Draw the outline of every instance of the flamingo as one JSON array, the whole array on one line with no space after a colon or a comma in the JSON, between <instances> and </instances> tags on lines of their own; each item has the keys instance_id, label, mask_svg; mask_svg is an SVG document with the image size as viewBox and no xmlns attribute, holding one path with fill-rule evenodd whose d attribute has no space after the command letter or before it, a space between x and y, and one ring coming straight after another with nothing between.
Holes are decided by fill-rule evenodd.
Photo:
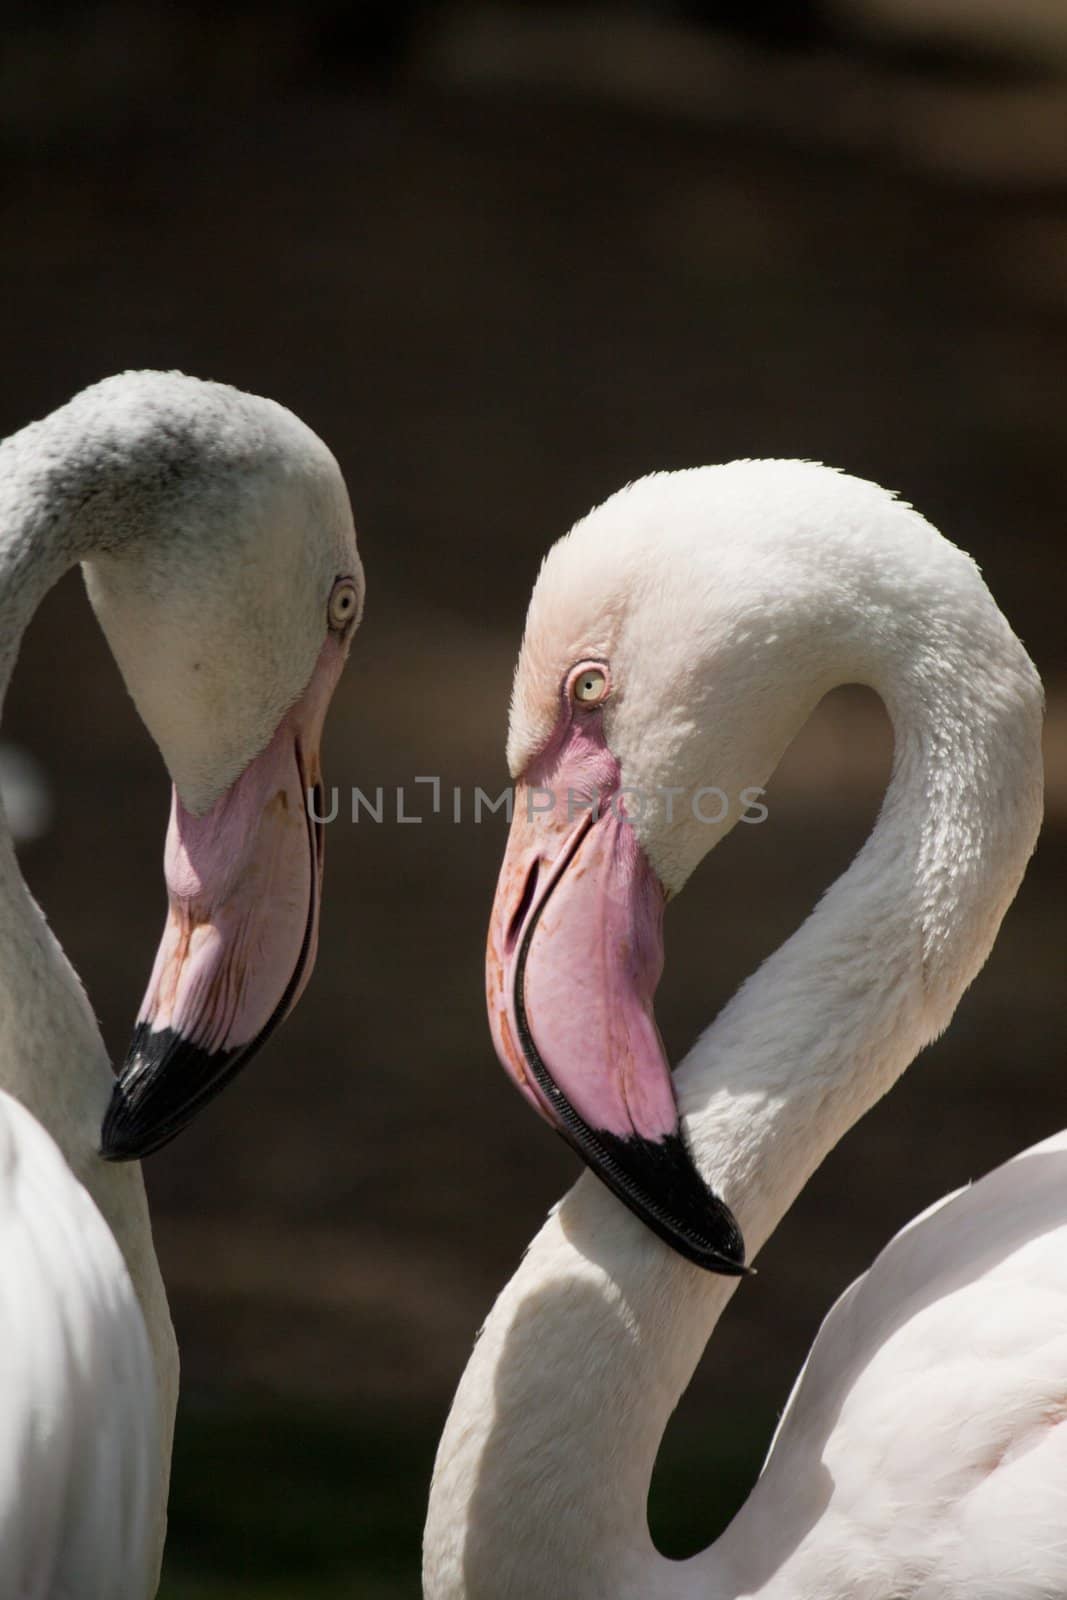
<instances>
[{"instance_id":1,"label":"flamingo","mask_svg":"<svg viewBox=\"0 0 1067 1600\"><path fill-rule=\"evenodd\" d=\"M911 1222L825 1319L749 1499L716 1543L685 1562L663 1558L648 1533L647 1494L663 1432L717 1321L755 1255L821 1159L947 1022L987 955L1036 841L1041 809L1041 683L971 560L885 490L812 463L745 461L645 478L605 501L550 551L534 589L514 685L507 756L516 784L513 821L491 920L487 966L490 1023L499 1057L524 1094L591 1167L548 1218L489 1315L456 1393L437 1454L423 1548L426 1600L965 1600L1030 1600L1067 1594L1067 1137L1061 1132ZM681 1063L673 1087L651 1011L661 960L662 906L739 816L743 791L760 791L786 746L826 691L852 681L881 694L896 735L892 776L871 837L796 933L749 978ZM717 803L691 801L708 784L730 797L730 815Z\"/></svg>"},{"instance_id":2,"label":"flamingo","mask_svg":"<svg viewBox=\"0 0 1067 1600\"><path fill-rule=\"evenodd\" d=\"M80 561L90 598L139 711L161 750L174 784L165 862L170 914L128 1056L117 1082L84 991L23 882L5 822L0 827L0 1593L25 1600L133 1600L156 1593L162 1548L179 1361L155 1251L138 1157L171 1138L250 1057L295 1002L314 961L322 865L322 835L309 821L304 792L320 782L318 746L325 712L362 609L363 581L345 487L332 454L297 418L273 402L175 373L141 372L108 378L0 444L0 695L10 679L21 635L46 590Z\"/></svg>"}]
</instances>

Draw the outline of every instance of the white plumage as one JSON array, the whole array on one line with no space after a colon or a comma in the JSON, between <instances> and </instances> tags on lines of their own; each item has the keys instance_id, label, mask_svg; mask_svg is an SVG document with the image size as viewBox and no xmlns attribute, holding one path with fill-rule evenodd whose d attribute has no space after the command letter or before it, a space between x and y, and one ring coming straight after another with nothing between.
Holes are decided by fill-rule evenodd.
<instances>
[{"instance_id":1,"label":"white plumage","mask_svg":"<svg viewBox=\"0 0 1067 1600\"><path fill-rule=\"evenodd\" d=\"M839 683L865 682L882 695L895 729L894 773L867 845L796 933L746 982L681 1063L674 1080L689 1148L704 1178L732 1209L754 1257L821 1159L946 1023L986 957L1033 848L1041 815L1041 688L1035 671L971 562L913 511L876 487L807 463L741 462L642 480L595 510L549 553L532 597L512 701L508 760L519 778L553 735L567 668L583 658L607 663L615 686L602 727L625 784L651 796L715 782L730 796L763 783L819 698ZM462 1379L438 1451L426 1528L424 1574L426 1600L1062 1600L1067 1591L1067 1134L1055 1137L930 1210L897 1237L829 1314L786 1411L762 1476L742 1510L714 1546L681 1564L656 1552L647 1527L647 1493L664 1429L737 1282L700 1272L661 1243L588 1174L550 1215L490 1314ZM739 815L705 828L680 804L647 806L633 830L665 890L672 894ZM708 950L729 933L729 908L719 906Z\"/></svg>"},{"instance_id":2,"label":"white plumage","mask_svg":"<svg viewBox=\"0 0 1067 1600\"><path fill-rule=\"evenodd\" d=\"M23 1600L121 1600L150 1593L155 1555L153 1536L161 1434L156 1375L143 1315L121 1252L100 1213L41 1125L11 1096L0 1093L0 1593Z\"/></svg>"},{"instance_id":3,"label":"white plumage","mask_svg":"<svg viewBox=\"0 0 1067 1600\"><path fill-rule=\"evenodd\" d=\"M708 1579L721 1562L744 1576L742 1591L779 1596L929 1596L942 1600L1047 1600L1067 1593L1067 1305L1067 1134L1061 1133L1017 1157L973 1186L948 1197L907 1226L837 1303L823 1324L785 1412L760 1481L706 1564Z\"/></svg>"}]
</instances>

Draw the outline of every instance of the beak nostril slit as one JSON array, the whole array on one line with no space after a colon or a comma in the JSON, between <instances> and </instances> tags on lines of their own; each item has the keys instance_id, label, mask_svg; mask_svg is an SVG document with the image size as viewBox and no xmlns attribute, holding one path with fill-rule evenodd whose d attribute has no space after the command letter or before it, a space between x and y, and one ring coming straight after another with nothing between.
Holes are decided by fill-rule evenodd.
<instances>
[{"instance_id":1,"label":"beak nostril slit","mask_svg":"<svg viewBox=\"0 0 1067 1600\"><path fill-rule=\"evenodd\" d=\"M528 872L522 895L508 926L505 941L505 954L510 956L513 952L533 904L536 893L539 876L539 860L535 858Z\"/></svg>"}]
</instances>

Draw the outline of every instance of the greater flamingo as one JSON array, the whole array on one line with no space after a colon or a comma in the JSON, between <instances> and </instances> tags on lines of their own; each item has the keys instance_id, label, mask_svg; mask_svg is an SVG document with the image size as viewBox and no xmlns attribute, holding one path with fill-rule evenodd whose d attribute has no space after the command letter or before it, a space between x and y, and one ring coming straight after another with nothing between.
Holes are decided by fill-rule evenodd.
<instances>
[{"instance_id":1,"label":"greater flamingo","mask_svg":"<svg viewBox=\"0 0 1067 1600\"><path fill-rule=\"evenodd\" d=\"M334 458L310 430L276 403L176 374L132 373L106 380L0 444L0 693L8 684L22 633L47 588L80 561L91 600L139 710L160 747L174 784L165 866L171 911L126 1066L116 1084L89 1002L20 875L8 830L0 817L0 1582L0 1593L23 1600L134 1600L155 1593L162 1550L179 1362L153 1243L138 1157L171 1137L254 1051L296 1001L314 960L322 865L321 835L309 821L304 793L319 782L318 749L323 718L362 608L363 581L345 487Z\"/></svg>"},{"instance_id":2,"label":"greater flamingo","mask_svg":"<svg viewBox=\"0 0 1067 1600\"><path fill-rule=\"evenodd\" d=\"M790 1400L759 1481L724 1535L691 1561L669 1562L652 1545L645 1506L663 1430L743 1269L741 1234L756 1253L828 1150L943 1028L986 957L1033 848L1041 816L1041 691L1037 674L969 558L883 489L808 463L752 461L646 478L607 500L550 552L534 589L513 692L508 755L517 786L513 824L492 917L487 968L491 1025L500 1058L535 1107L575 1145L605 1185L586 1174L549 1217L490 1314L462 1379L438 1450L423 1551L426 1600L1036 1600L1067 1595L1067 1134L1060 1133L914 1220L830 1311ZM660 910L737 816L743 790L759 790L820 697L843 682L867 683L883 697L895 731L893 774L871 838L804 924L741 988L679 1066L673 1092L650 1006L662 958ZM731 797L729 815L705 825L690 802L704 784Z\"/></svg>"}]
</instances>

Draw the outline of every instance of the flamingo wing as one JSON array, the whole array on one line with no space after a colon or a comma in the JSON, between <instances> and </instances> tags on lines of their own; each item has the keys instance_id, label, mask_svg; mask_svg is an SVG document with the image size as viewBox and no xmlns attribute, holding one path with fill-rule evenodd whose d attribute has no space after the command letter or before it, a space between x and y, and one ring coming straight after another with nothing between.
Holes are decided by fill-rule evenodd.
<instances>
[{"instance_id":1,"label":"flamingo wing","mask_svg":"<svg viewBox=\"0 0 1067 1600\"><path fill-rule=\"evenodd\" d=\"M1040 1144L926 1212L900 1232L828 1314L787 1406L761 1478L715 1552L734 1567L742 1594L824 1600L1050 1600L1067 1595L1067 1132Z\"/></svg>"}]
</instances>

